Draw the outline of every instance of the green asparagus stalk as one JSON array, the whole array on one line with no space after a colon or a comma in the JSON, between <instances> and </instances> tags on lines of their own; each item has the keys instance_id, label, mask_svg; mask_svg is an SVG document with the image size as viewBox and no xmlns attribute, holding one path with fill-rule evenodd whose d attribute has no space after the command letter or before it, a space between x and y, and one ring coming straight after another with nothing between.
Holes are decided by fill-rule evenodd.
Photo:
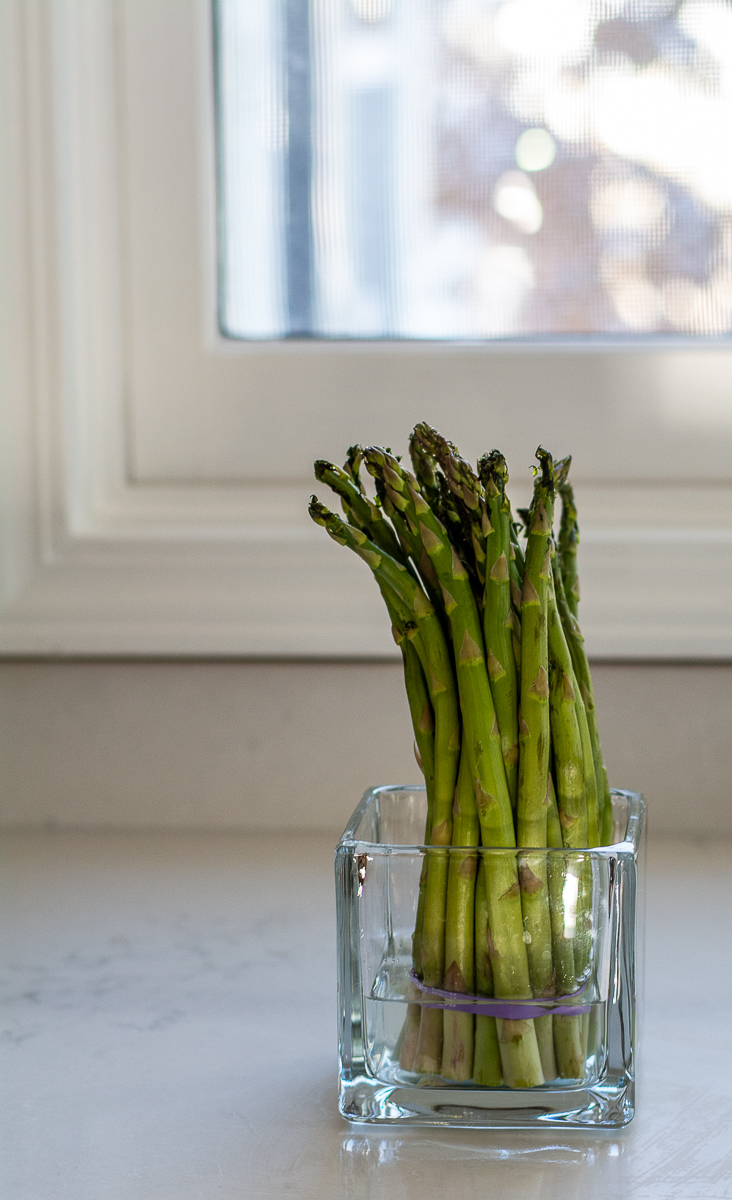
<instances>
[{"instance_id":1,"label":"green asparagus stalk","mask_svg":"<svg viewBox=\"0 0 732 1200\"><path fill-rule=\"evenodd\" d=\"M588 847L588 819L585 782L583 748L577 709L577 688L572 661L557 608L554 588L549 591L549 619L548 634L550 661L550 706L552 743L554 751L559 815L565 845L575 849Z\"/></svg>"},{"instance_id":2,"label":"green asparagus stalk","mask_svg":"<svg viewBox=\"0 0 732 1200\"><path fill-rule=\"evenodd\" d=\"M387 553L396 561L406 565L406 558L393 530L381 511L365 494L346 470L324 460L317 460L314 465L316 479L327 484L340 498L348 522L366 533L370 540Z\"/></svg>"},{"instance_id":3,"label":"green asparagus stalk","mask_svg":"<svg viewBox=\"0 0 732 1200\"><path fill-rule=\"evenodd\" d=\"M474 987L474 901L477 854L461 848L478 846L480 832L469 755L462 753L455 799L453 825L453 849L450 853L446 914L445 957L446 967L444 985L446 990L471 995ZM446 1010L443 1017L444 1035L441 1075L452 1080L462 1082L472 1078L474 1050L474 1014L455 1010Z\"/></svg>"},{"instance_id":4,"label":"green asparagus stalk","mask_svg":"<svg viewBox=\"0 0 732 1200\"><path fill-rule=\"evenodd\" d=\"M480 483L469 464L461 458L456 447L425 422L415 427L410 439L410 449L413 459L420 454L435 466L439 462L441 469L434 476L437 494L432 501L425 495L433 513L444 525L451 543L468 570L478 605L482 607L485 575L484 531L482 525L485 512L485 504Z\"/></svg>"},{"instance_id":5,"label":"green asparagus stalk","mask_svg":"<svg viewBox=\"0 0 732 1200\"><path fill-rule=\"evenodd\" d=\"M427 685L415 645L406 635L406 630L392 622L393 638L402 651L405 683L415 739L415 757L424 777L428 804L428 813L424 843L429 843L431 831L434 796L435 766L435 755L434 751L435 733L434 715Z\"/></svg>"},{"instance_id":6,"label":"green asparagus stalk","mask_svg":"<svg viewBox=\"0 0 732 1200\"><path fill-rule=\"evenodd\" d=\"M510 801L484 655L481 623L466 569L454 550L444 528L421 494L416 479L382 448L370 447L363 450L367 470L383 480L388 495L418 531L439 580L450 625L463 724L463 746L470 759L483 844L490 846L514 846L515 838ZM496 994L530 998L531 992L515 859L498 855L487 880L489 916L496 954L493 965ZM500 1036L504 1075L511 1086L532 1086L543 1081L533 1022L504 1022Z\"/></svg>"},{"instance_id":7,"label":"green asparagus stalk","mask_svg":"<svg viewBox=\"0 0 732 1200\"><path fill-rule=\"evenodd\" d=\"M505 491L508 475L504 457L495 450L480 461L480 478L458 453L456 448L427 424L416 425L411 441L441 465L465 526L469 529L476 576L484 590L482 599L484 640L491 692L499 728L504 766L512 807L516 802L518 771L518 729L516 664L513 649L514 620L510 595L509 568L511 540L511 514Z\"/></svg>"},{"instance_id":8,"label":"green asparagus stalk","mask_svg":"<svg viewBox=\"0 0 732 1200\"><path fill-rule=\"evenodd\" d=\"M492 942L488 920L488 909L485 862L481 858L476 879L475 906L475 991L480 995L492 997L494 993L493 976L490 953ZM501 1086L503 1078L496 1017L478 1014L475 1019L475 1044L473 1080L476 1085L495 1087Z\"/></svg>"},{"instance_id":9,"label":"green asparagus stalk","mask_svg":"<svg viewBox=\"0 0 732 1200\"><path fill-rule=\"evenodd\" d=\"M485 597L483 624L489 676L501 738L502 751L508 786L514 808L517 802L519 749L518 734L518 678L513 645L517 623L512 609L510 580L512 543L511 538L511 514L505 490L508 474L504 457L497 450L480 460L479 469L487 500L487 527L485 535Z\"/></svg>"},{"instance_id":10,"label":"green asparagus stalk","mask_svg":"<svg viewBox=\"0 0 732 1200\"><path fill-rule=\"evenodd\" d=\"M584 646L584 640L576 617L571 613L567 599L562 574L560 570L555 572L555 585L557 604L566 639L569 646L580 696L584 704L587 720L595 772L598 801L599 844L608 844L612 838L612 806L608 780L601 749L591 674Z\"/></svg>"},{"instance_id":11,"label":"green asparagus stalk","mask_svg":"<svg viewBox=\"0 0 732 1200\"><path fill-rule=\"evenodd\" d=\"M406 637L404 629L399 627L398 618L393 621L392 628L395 641L402 651L405 683L415 738L415 755L424 776L427 795L428 809L424 839L426 844L430 841L434 801L434 716L425 679L415 646ZM421 1006L413 1001L408 1005L406 1022L400 1048L400 1066L405 1070L412 1071L418 1045L421 1015ZM422 942L427 873L425 859L420 880L413 946L413 970L421 976L422 966L421 946Z\"/></svg>"},{"instance_id":12,"label":"green asparagus stalk","mask_svg":"<svg viewBox=\"0 0 732 1200\"><path fill-rule=\"evenodd\" d=\"M349 525L313 497L310 504L310 515L335 541L352 549L368 564L383 589L389 589L393 602L399 605L409 627L405 635L414 641L427 684L435 720L435 776L431 846L450 846L452 835L452 809L460 748L460 727L457 697L448 648L434 609L425 593L405 568L369 540L363 532ZM431 986L441 986L444 969L444 932L447 856L432 852L428 861L422 944L422 967L425 981Z\"/></svg>"},{"instance_id":13,"label":"green asparagus stalk","mask_svg":"<svg viewBox=\"0 0 732 1200\"><path fill-rule=\"evenodd\" d=\"M476 855L457 850L451 851L447 895L445 957L445 988L463 994L472 990L474 970L473 926ZM442 1076L459 1082L471 1078L473 1067L474 1021L472 1013L447 1009L443 1015L444 1036L441 1072ZM453 845L457 847L473 847L479 842L479 826L468 753L462 753L455 800L453 826ZM434 459L419 443L415 432L410 440L410 451L413 462L426 480L434 505L451 516L453 507L445 504L440 485L442 480L434 474ZM390 500L398 512L399 501L395 495ZM401 518L409 524L408 507ZM423 544L417 548L417 553L425 553ZM385 487L383 476L379 476L379 482ZM414 535L413 523L409 532Z\"/></svg>"},{"instance_id":14,"label":"green asparagus stalk","mask_svg":"<svg viewBox=\"0 0 732 1200\"><path fill-rule=\"evenodd\" d=\"M425 590L437 614L442 618L444 614L443 604L438 581L432 564L422 545L418 532L404 515L394 497L389 493L381 479L376 478L377 491L380 502L396 530L399 542L406 556L414 565ZM443 621L443 628L447 631L447 622Z\"/></svg>"},{"instance_id":15,"label":"green asparagus stalk","mask_svg":"<svg viewBox=\"0 0 732 1200\"><path fill-rule=\"evenodd\" d=\"M524 847L546 847L548 839L548 809L550 805L549 767L550 739L547 613L551 561L550 548L554 498L554 465L551 456L540 447L537 453L540 465L535 481L534 496L527 526L527 541L522 599L522 638L519 784L517 810L518 844ZM538 997L550 997L555 991L547 862L545 854L524 854L520 860L521 893L533 993ZM556 1077L552 1021L549 1016L536 1021L537 1033L545 1078Z\"/></svg>"},{"instance_id":16,"label":"green asparagus stalk","mask_svg":"<svg viewBox=\"0 0 732 1200\"><path fill-rule=\"evenodd\" d=\"M522 846L538 847L547 845L547 802L550 742L547 623L549 581L551 568L550 544L554 496L553 463L547 452L541 448L536 452L542 467L535 481L534 500L529 517L525 571L521 603L522 651L520 697L520 759L517 822L518 843Z\"/></svg>"},{"instance_id":17,"label":"green asparagus stalk","mask_svg":"<svg viewBox=\"0 0 732 1200\"><path fill-rule=\"evenodd\" d=\"M564 844L574 849L585 848L597 832L596 799L594 764L588 742L587 721L557 603L555 579L561 580L561 571L554 570L550 593L550 620L549 633L551 668L552 735L557 768L560 815ZM564 920L573 923L574 985L584 982L589 961L589 941L592 907L592 880L587 861L579 865L567 866L562 892L564 899L568 885L572 884L573 912L567 912L565 903ZM580 1078L584 1075L587 1044L587 1023L584 1016L554 1015L555 1046L561 1077Z\"/></svg>"},{"instance_id":18,"label":"green asparagus stalk","mask_svg":"<svg viewBox=\"0 0 732 1200\"><path fill-rule=\"evenodd\" d=\"M573 925L576 915L570 878L570 894L566 897L570 912L565 911L565 889L568 877L575 875L568 859L563 856L552 854L549 859L549 885L552 928L552 940L558 995L570 995L576 988ZM582 1078L585 1072L586 1048L582 1015L553 1013L554 1044L559 1077L570 1079ZM562 848L562 832L553 783L551 783L551 805L548 823L550 848Z\"/></svg>"},{"instance_id":19,"label":"green asparagus stalk","mask_svg":"<svg viewBox=\"0 0 732 1200\"><path fill-rule=\"evenodd\" d=\"M415 427L412 437L416 444L421 444L441 465L464 536L459 539L466 541L469 537L470 549L463 557L472 562L480 589L480 602L485 584L485 538L490 528L482 485L469 463L460 456L456 447L425 422ZM452 534L451 527L447 524L448 533Z\"/></svg>"},{"instance_id":20,"label":"green asparagus stalk","mask_svg":"<svg viewBox=\"0 0 732 1200\"><path fill-rule=\"evenodd\" d=\"M587 845L587 803L585 795L584 756L575 699L576 686L569 652L565 642L552 590L550 594L549 630L550 674L550 712L556 771L560 828L563 844L576 849ZM577 982L575 952L579 903L580 878L571 861L555 858L550 865L550 893L554 958L557 974L557 991L559 995L573 993ZM559 1074L561 1078L580 1078L584 1073L585 1049L582 1016L554 1013L554 1042Z\"/></svg>"},{"instance_id":21,"label":"green asparagus stalk","mask_svg":"<svg viewBox=\"0 0 732 1200\"><path fill-rule=\"evenodd\" d=\"M419 484L421 492L434 511L438 510L440 503L440 487L436 470L437 464L436 456L430 453L413 430L409 440L409 450L415 476Z\"/></svg>"},{"instance_id":22,"label":"green asparagus stalk","mask_svg":"<svg viewBox=\"0 0 732 1200\"><path fill-rule=\"evenodd\" d=\"M577 549L579 542L579 530L572 486L567 479L565 475L558 483L558 489L562 502L562 510L558 542L557 546L568 605L573 616L577 618L580 593L579 588L579 578L577 572Z\"/></svg>"}]
</instances>

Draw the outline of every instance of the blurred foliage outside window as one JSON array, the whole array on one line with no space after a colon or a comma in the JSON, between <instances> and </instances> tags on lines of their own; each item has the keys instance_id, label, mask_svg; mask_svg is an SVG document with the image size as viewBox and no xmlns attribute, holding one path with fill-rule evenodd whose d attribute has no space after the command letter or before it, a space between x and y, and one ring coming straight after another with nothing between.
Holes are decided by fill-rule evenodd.
<instances>
[{"instance_id":1,"label":"blurred foliage outside window","mask_svg":"<svg viewBox=\"0 0 732 1200\"><path fill-rule=\"evenodd\" d=\"M722 0L317 0L216 0L221 328L230 337L261 339L286 337L476 339L589 335L616 339L650 335L715 336L732 332L732 4Z\"/></svg>"}]
</instances>

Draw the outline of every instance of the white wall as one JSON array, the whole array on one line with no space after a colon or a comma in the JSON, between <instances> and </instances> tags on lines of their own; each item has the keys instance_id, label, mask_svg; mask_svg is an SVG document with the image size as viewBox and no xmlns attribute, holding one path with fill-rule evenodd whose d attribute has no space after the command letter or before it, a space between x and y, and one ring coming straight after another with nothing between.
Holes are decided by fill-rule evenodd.
<instances>
[{"instance_id":1,"label":"white wall","mask_svg":"<svg viewBox=\"0 0 732 1200\"><path fill-rule=\"evenodd\" d=\"M7 825L210 827L263 828L308 827L339 831L367 785L417 780L400 666L392 663L7 661L0 663L0 822ZM732 765L732 665L614 665L594 667L599 716L611 784L644 790L650 804L652 828L657 832L732 833L732 805L729 800Z\"/></svg>"}]
</instances>

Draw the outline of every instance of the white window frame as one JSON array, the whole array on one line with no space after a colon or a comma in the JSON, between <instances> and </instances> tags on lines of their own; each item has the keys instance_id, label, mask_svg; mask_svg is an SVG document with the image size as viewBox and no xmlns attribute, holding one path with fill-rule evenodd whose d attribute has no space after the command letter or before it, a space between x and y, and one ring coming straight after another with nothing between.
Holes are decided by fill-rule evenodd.
<instances>
[{"instance_id":1,"label":"white window frame","mask_svg":"<svg viewBox=\"0 0 732 1200\"><path fill-rule=\"evenodd\" d=\"M645 381L669 398L694 386L696 368L732 379L732 354L727 348L680 352L626 351L406 344L252 344L229 342L217 333L210 6L206 0L7 0L0 10L2 197L0 236L6 270L1 284L0 349L4 365L0 651L12 655L394 656L387 623L363 566L310 524L304 508L312 486L303 467L303 445L335 457L357 438L394 440L425 416L457 438L473 427L522 463L551 418L559 452L574 448L582 519L583 626L591 654L609 658L716 658L732 656L732 430L723 417L715 444L697 454L691 480L681 460L674 476L651 462ZM129 115L119 83L126 70L124 22L151 14L171 29L170 87L181 87L176 47L196 41L190 140L198 184L188 202L198 215L186 278L195 280L194 327L182 321L176 345L136 361L134 321L155 329L154 295L137 299L128 248L140 234L131 217ZM619 398L611 420L628 423L617 471L608 474L607 428L579 406L579 391L592 386L597 364L612 372ZM500 406L489 395L497 385L513 387L521 402ZM166 353L183 383L165 388ZM638 401L632 413L623 409L626 385ZM168 76L155 81L165 104ZM599 461L601 482L589 481ZM548 408L541 382L554 397Z\"/></svg>"}]
</instances>

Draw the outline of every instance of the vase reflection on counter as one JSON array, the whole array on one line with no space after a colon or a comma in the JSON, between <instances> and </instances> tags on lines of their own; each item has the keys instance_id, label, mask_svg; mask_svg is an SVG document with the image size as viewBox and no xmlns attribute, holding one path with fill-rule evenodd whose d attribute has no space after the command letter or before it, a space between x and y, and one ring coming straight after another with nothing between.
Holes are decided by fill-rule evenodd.
<instances>
[{"instance_id":1,"label":"vase reflection on counter","mask_svg":"<svg viewBox=\"0 0 732 1200\"><path fill-rule=\"evenodd\" d=\"M606 846L584 850L427 847L420 845L427 805L424 787L381 787L365 793L335 851L338 925L340 1111L350 1121L514 1128L537 1126L620 1127L634 1115L638 861L645 806L639 794L613 790L614 841ZM428 870L447 871L456 863L474 890L473 929L476 951L472 981L451 977L448 969L440 987L431 986L413 970L413 937ZM550 897L552 960L549 986L540 997L501 978L499 949L492 940L484 897L493 877L507 878L506 902L517 902L545 884ZM532 938L524 919L524 940Z\"/></svg>"}]
</instances>

